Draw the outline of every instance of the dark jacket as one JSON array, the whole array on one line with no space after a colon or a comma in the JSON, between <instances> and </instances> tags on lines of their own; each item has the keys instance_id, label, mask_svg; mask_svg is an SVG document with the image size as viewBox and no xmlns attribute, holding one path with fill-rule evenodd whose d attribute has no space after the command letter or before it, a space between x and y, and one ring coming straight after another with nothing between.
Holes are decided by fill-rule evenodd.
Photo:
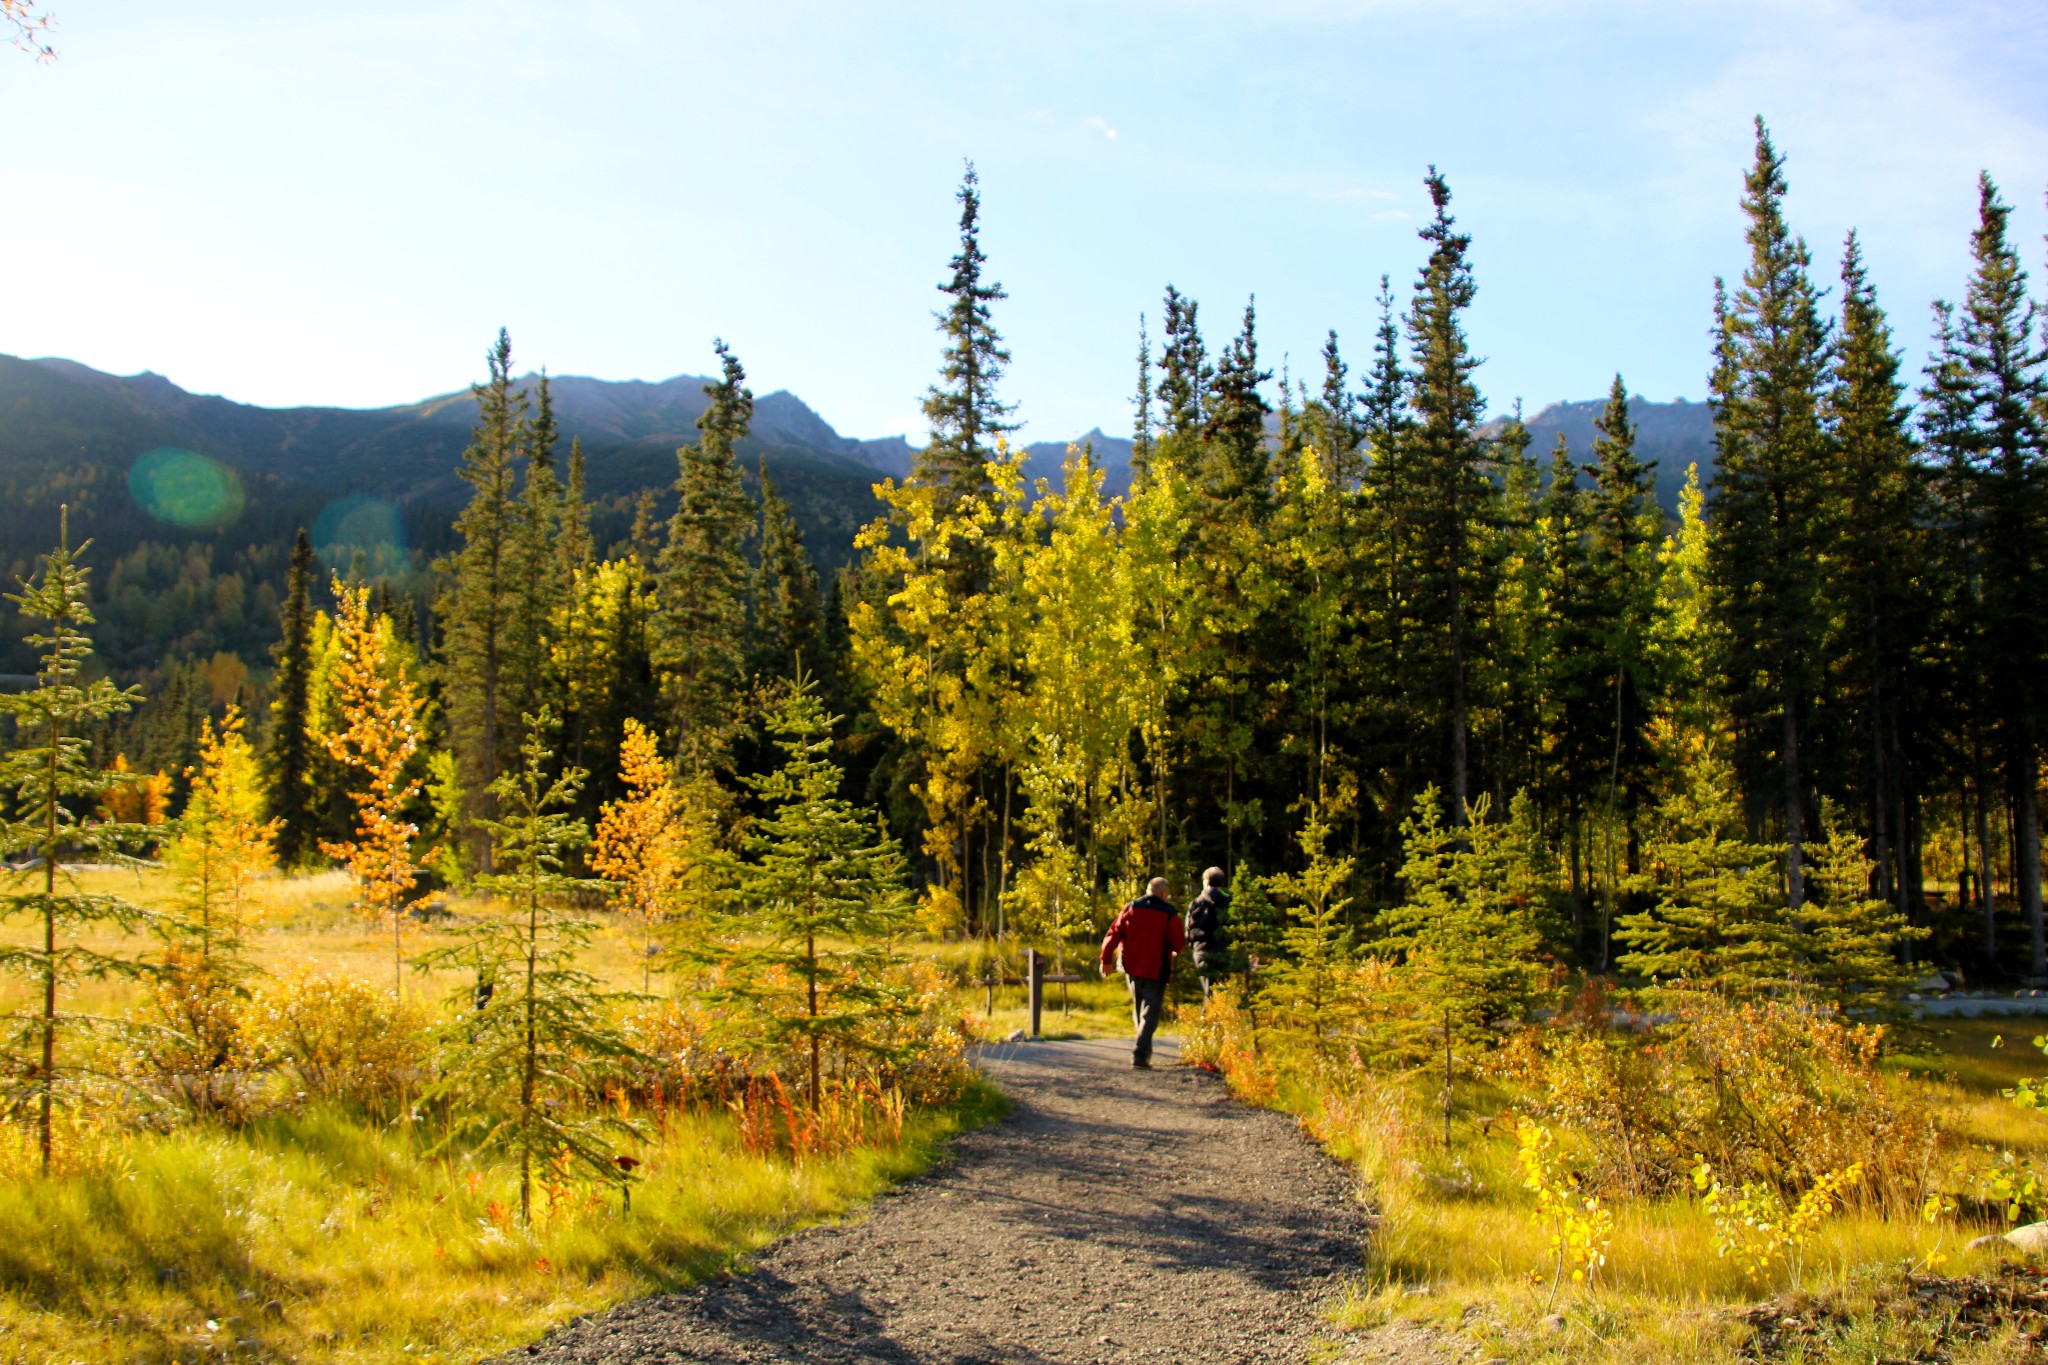
<instances>
[{"instance_id":1,"label":"dark jacket","mask_svg":"<svg viewBox=\"0 0 2048 1365\"><path fill-rule=\"evenodd\" d=\"M1221 953L1227 945L1227 933L1223 924L1231 902L1229 893L1219 887L1207 887L1190 904L1186 920L1186 936L1199 965L1205 958Z\"/></svg>"},{"instance_id":2,"label":"dark jacket","mask_svg":"<svg viewBox=\"0 0 2048 1365\"><path fill-rule=\"evenodd\" d=\"M1173 956L1183 950L1186 940L1179 912L1163 898L1146 895L1124 907L1113 922L1102 944L1100 967L1107 974L1120 947L1122 951L1122 969L1126 976L1143 980L1163 981L1170 977Z\"/></svg>"}]
</instances>

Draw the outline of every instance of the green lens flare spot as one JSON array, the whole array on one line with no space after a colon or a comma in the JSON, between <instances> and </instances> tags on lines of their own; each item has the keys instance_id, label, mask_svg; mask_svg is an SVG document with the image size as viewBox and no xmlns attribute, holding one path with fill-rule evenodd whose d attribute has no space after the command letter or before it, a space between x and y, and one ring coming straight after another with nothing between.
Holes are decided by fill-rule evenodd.
<instances>
[{"instance_id":1,"label":"green lens flare spot","mask_svg":"<svg viewBox=\"0 0 2048 1365\"><path fill-rule=\"evenodd\" d=\"M145 452L136 459L129 472L129 489L137 505L151 517L183 527L195 529L216 529L230 524L242 513L247 501L240 477L229 467L191 450L160 446Z\"/></svg>"},{"instance_id":2,"label":"green lens flare spot","mask_svg":"<svg viewBox=\"0 0 2048 1365\"><path fill-rule=\"evenodd\" d=\"M310 535L317 555L329 571L346 575L360 573L370 581L405 572L410 565L402 516L391 503L368 497L348 497L326 506L315 519Z\"/></svg>"}]
</instances>

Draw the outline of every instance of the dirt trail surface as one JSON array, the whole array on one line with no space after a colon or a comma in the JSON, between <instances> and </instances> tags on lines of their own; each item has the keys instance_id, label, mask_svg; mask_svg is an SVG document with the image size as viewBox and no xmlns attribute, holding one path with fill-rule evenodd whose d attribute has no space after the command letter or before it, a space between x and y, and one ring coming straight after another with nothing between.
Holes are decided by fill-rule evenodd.
<instances>
[{"instance_id":1,"label":"dirt trail surface","mask_svg":"<svg viewBox=\"0 0 2048 1365\"><path fill-rule=\"evenodd\" d=\"M859 1220L811 1229L764 1250L749 1271L596 1315L504 1359L508 1362L597 1365L886 1362L890 1365L1069 1365L1124 1361L1299 1362L1330 1333L1321 1310L1360 1266L1366 1223L1348 1175L1308 1144L1290 1117L1237 1104L1214 1076L1173 1065L1175 1050L1163 1039L1155 1071L1133 1071L1127 1045L1094 1041L1005 1045L988 1051L982 1064L1014 1103L1004 1122L960 1137L941 1166L883 1197Z\"/></svg>"}]
</instances>

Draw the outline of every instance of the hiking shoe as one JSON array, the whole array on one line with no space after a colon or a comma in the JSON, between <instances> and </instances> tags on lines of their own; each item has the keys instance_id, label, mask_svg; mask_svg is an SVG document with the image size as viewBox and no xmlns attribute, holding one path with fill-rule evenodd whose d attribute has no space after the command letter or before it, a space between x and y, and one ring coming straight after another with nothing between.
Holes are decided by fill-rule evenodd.
<instances>
[{"instance_id":1,"label":"hiking shoe","mask_svg":"<svg viewBox=\"0 0 2048 1365\"><path fill-rule=\"evenodd\" d=\"M1135 1069L1152 1069L1152 1065L1149 1057L1134 1057L1132 1064Z\"/></svg>"}]
</instances>

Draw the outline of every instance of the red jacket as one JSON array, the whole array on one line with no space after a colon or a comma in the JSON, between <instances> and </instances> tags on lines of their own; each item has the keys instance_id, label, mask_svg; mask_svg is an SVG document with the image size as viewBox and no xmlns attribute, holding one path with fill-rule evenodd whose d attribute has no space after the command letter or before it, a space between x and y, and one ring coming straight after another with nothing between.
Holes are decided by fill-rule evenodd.
<instances>
[{"instance_id":1,"label":"red jacket","mask_svg":"<svg viewBox=\"0 0 2048 1365\"><path fill-rule=\"evenodd\" d=\"M1101 971L1108 974L1119 946L1122 950L1121 968L1128 977L1148 980L1164 980L1171 976L1172 958L1185 947L1185 936L1180 913L1162 898L1146 895L1124 907L1113 922L1103 942L1100 960Z\"/></svg>"}]
</instances>

